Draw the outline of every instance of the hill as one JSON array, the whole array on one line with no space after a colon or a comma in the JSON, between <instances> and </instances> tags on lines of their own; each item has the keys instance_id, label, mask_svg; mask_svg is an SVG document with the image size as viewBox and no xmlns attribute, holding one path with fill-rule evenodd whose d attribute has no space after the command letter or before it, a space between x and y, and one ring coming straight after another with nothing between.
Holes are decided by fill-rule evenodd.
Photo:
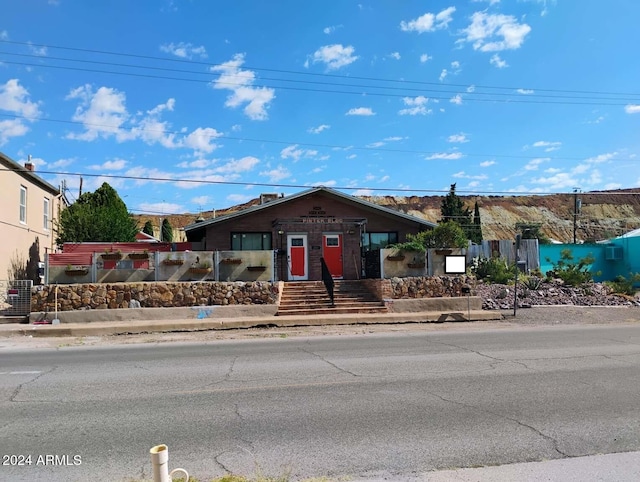
<instances>
[{"instance_id":1,"label":"hill","mask_svg":"<svg viewBox=\"0 0 640 482\"><path fill-rule=\"evenodd\" d=\"M539 223L541 232L551 239L563 242L573 242L574 210L574 194L552 194L548 195L506 196L459 196L472 211L476 200L479 206L484 239L512 239L516 234L515 226L517 222ZM576 219L576 236L579 241L591 241L611 238L640 227L640 188L623 190L594 191L577 194L581 204L580 212ZM443 196L361 196L362 199L408 214L434 222L440 220L440 207ZM180 228L192 223L199 215L205 219L232 213L260 203L258 197L248 202L220 210L203 212L199 214L166 215L175 231L174 240L182 240L184 235ZM157 228L160 216L137 215L140 227L149 219Z\"/></svg>"}]
</instances>

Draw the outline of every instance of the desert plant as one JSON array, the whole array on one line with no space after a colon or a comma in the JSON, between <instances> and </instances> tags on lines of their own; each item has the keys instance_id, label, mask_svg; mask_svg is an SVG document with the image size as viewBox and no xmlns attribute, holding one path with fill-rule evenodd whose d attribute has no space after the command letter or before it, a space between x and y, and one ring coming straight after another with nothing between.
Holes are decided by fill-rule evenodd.
<instances>
[{"instance_id":1,"label":"desert plant","mask_svg":"<svg viewBox=\"0 0 640 482\"><path fill-rule=\"evenodd\" d=\"M477 263L472 267L471 272L477 279L499 284L508 284L514 277L514 266L509 264L502 258L494 256L490 258L482 258L478 259Z\"/></svg>"},{"instance_id":2,"label":"desert plant","mask_svg":"<svg viewBox=\"0 0 640 482\"><path fill-rule=\"evenodd\" d=\"M526 276L522 279L522 283L527 289L532 290L538 290L542 284L543 280L541 277L535 276Z\"/></svg>"},{"instance_id":3,"label":"desert plant","mask_svg":"<svg viewBox=\"0 0 640 482\"><path fill-rule=\"evenodd\" d=\"M559 278L568 286L579 286L593 281L593 275L590 270L591 266L596 260L591 253L585 257L575 261L571 249L565 249L561 251L560 259L555 263L553 263L553 269L547 273L547 278ZM551 262L550 258L546 258L547 262Z\"/></svg>"},{"instance_id":4,"label":"desert plant","mask_svg":"<svg viewBox=\"0 0 640 482\"><path fill-rule=\"evenodd\" d=\"M633 286L640 283L640 273L630 273L628 278L621 275L619 275L612 281L606 281L605 285L612 290L612 292L620 294L634 295L638 289Z\"/></svg>"}]
</instances>

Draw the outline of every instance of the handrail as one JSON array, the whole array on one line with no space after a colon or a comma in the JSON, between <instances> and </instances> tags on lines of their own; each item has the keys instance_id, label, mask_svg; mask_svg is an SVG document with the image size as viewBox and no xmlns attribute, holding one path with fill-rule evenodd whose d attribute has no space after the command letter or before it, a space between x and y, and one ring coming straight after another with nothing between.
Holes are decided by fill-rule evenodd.
<instances>
[{"instance_id":1,"label":"handrail","mask_svg":"<svg viewBox=\"0 0 640 482\"><path fill-rule=\"evenodd\" d=\"M335 306L334 299L334 282L333 278L323 257L321 257L322 279L329 296L331 304L330 306Z\"/></svg>"}]
</instances>

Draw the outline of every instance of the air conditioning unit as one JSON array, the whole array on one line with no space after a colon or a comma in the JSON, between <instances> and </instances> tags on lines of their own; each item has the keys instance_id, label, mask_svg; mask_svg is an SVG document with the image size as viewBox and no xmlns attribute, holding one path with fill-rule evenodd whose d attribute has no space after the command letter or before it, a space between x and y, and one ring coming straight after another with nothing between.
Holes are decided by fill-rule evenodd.
<instances>
[{"instance_id":1,"label":"air conditioning unit","mask_svg":"<svg viewBox=\"0 0 640 482\"><path fill-rule=\"evenodd\" d=\"M605 260L611 261L622 260L623 256L623 248L620 246L607 246L605 249Z\"/></svg>"}]
</instances>

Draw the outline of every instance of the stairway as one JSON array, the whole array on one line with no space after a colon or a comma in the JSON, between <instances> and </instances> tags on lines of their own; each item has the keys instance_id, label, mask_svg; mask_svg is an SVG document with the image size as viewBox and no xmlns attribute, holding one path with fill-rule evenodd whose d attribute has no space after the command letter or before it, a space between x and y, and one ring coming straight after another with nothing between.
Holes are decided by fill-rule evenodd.
<instances>
[{"instance_id":1,"label":"stairway","mask_svg":"<svg viewBox=\"0 0 640 482\"><path fill-rule=\"evenodd\" d=\"M362 282L355 280L335 280L334 291L334 300L335 306L331 307L329 296L324 285L321 281L307 281L285 282L276 316L291 315L344 314L379 313L388 313L387 307L370 292Z\"/></svg>"}]
</instances>

